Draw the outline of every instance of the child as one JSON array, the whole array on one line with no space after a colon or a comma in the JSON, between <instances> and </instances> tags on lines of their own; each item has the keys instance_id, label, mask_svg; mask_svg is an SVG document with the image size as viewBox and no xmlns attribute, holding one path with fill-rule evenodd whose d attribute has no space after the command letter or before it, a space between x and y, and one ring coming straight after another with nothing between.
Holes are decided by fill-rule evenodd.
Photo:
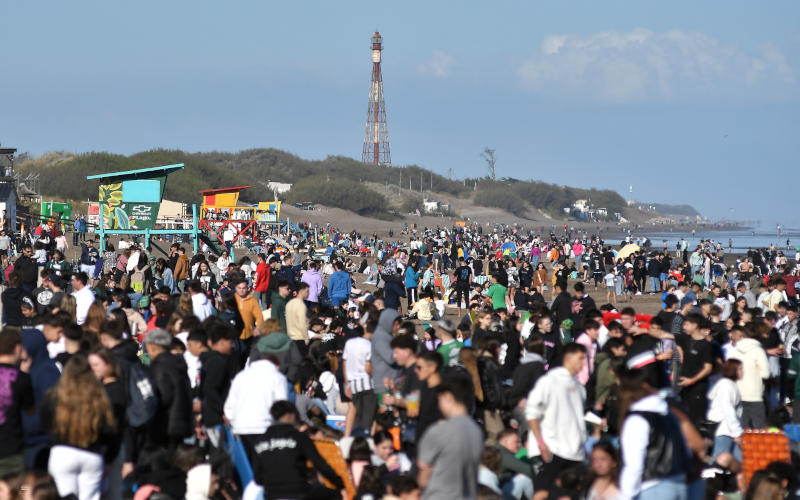
<instances>
[{"instance_id":1,"label":"child","mask_svg":"<svg viewBox=\"0 0 800 500\"><path fill-rule=\"evenodd\" d=\"M434 313L434 319L437 320L444 319L445 315L446 302L444 301L441 293L436 293L436 298L434 301L435 312Z\"/></svg>"},{"instance_id":2,"label":"child","mask_svg":"<svg viewBox=\"0 0 800 500\"><path fill-rule=\"evenodd\" d=\"M634 273L632 268L626 268L624 275L625 287L625 301L633 301L632 297L636 294L637 290L637 286L634 277Z\"/></svg>"},{"instance_id":3,"label":"child","mask_svg":"<svg viewBox=\"0 0 800 500\"><path fill-rule=\"evenodd\" d=\"M606 286L607 293L606 294L606 302L609 303L617 304L616 297L616 284L617 280L616 269L611 269L604 277L604 282Z\"/></svg>"}]
</instances>

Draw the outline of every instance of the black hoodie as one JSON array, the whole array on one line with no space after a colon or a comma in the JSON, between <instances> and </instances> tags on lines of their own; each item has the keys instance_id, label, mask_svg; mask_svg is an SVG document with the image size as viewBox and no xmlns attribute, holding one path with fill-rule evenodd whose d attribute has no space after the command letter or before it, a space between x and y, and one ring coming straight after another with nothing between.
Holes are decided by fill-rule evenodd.
<instances>
[{"instance_id":1,"label":"black hoodie","mask_svg":"<svg viewBox=\"0 0 800 500\"><path fill-rule=\"evenodd\" d=\"M6 326L11 326L22 327L25 317L22 315L21 306L23 299L27 294L20 288L8 288L2 293L1 297Z\"/></svg>"}]
</instances>

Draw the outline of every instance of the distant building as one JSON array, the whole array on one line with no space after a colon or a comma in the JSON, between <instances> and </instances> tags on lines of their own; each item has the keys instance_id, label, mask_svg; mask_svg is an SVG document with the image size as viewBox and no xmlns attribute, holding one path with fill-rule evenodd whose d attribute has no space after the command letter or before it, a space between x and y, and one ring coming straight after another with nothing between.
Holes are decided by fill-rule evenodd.
<instances>
[{"instance_id":1,"label":"distant building","mask_svg":"<svg viewBox=\"0 0 800 500\"><path fill-rule=\"evenodd\" d=\"M292 184L288 183L282 183L278 182L268 181L267 184L269 190L273 191L275 196L282 194L288 191L292 188Z\"/></svg>"},{"instance_id":2,"label":"distant building","mask_svg":"<svg viewBox=\"0 0 800 500\"><path fill-rule=\"evenodd\" d=\"M589 206L588 201L583 199L578 199L580 200L576 200L573 204L573 209L581 213L585 213L589 211Z\"/></svg>"},{"instance_id":3,"label":"distant building","mask_svg":"<svg viewBox=\"0 0 800 500\"><path fill-rule=\"evenodd\" d=\"M428 213L432 213L438 211L439 209L439 203L435 201L429 201L425 200L424 202L423 200L423 208L424 212Z\"/></svg>"}]
</instances>

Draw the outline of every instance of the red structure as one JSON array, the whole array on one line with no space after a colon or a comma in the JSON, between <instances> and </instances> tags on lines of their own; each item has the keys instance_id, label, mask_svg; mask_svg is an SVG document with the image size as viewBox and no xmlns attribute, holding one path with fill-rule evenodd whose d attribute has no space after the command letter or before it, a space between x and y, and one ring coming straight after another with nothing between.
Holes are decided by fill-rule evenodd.
<instances>
[{"instance_id":1,"label":"red structure","mask_svg":"<svg viewBox=\"0 0 800 500\"><path fill-rule=\"evenodd\" d=\"M382 38L377 30L372 37L371 44L373 66L371 80L364 143L362 153L362 162L375 165L391 166L391 161L383 88L381 66Z\"/></svg>"},{"instance_id":2,"label":"red structure","mask_svg":"<svg viewBox=\"0 0 800 500\"><path fill-rule=\"evenodd\" d=\"M222 235L227 226L231 226L235 232L234 241L249 232L253 238L257 234L256 207L237 206L240 191L252 186L248 185L233 187L198 191L203 195L199 224L200 228L210 232L216 232L218 240L224 243Z\"/></svg>"}]
</instances>

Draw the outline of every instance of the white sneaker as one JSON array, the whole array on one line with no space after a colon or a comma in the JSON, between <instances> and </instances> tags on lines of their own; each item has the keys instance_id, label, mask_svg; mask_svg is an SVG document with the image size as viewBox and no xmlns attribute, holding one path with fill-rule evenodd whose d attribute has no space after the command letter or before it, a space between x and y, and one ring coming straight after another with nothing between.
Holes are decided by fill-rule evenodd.
<instances>
[{"instance_id":1,"label":"white sneaker","mask_svg":"<svg viewBox=\"0 0 800 500\"><path fill-rule=\"evenodd\" d=\"M634 294L637 295L642 295L642 292L638 291Z\"/></svg>"}]
</instances>

